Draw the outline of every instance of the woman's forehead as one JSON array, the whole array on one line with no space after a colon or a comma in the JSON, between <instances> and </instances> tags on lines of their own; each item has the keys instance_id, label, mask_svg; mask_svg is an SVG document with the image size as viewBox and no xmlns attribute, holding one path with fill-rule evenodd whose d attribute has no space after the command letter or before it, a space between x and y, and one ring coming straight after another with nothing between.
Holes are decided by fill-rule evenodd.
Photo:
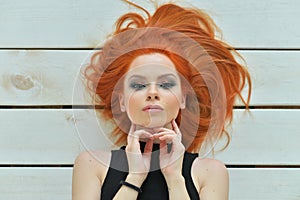
<instances>
[{"instance_id":1,"label":"woman's forehead","mask_svg":"<svg viewBox=\"0 0 300 200\"><path fill-rule=\"evenodd\" d=\"M152 77L150 76L159 77L174 76L177 78L178 76L174 63L166 56L162 54L157 53L155 54L150 54L138 56L136 59L134 59L130 66L129 70L127 74L127 78L134 77Z\"/></svg>"},{"instance_id":2,"label":"woman's forehead","mask_svg":"<svg viewBox=\"0 0 300 200\"><path fill-rule=\"evenodd\" d=\"M170 68L174 70L175 70L175 66L173 62L165 55L158 53L152 53L154 54L149 54L141 55L134 59L130 66L130 69L139 68L139 67L148 66L158 66L156 67L161 66L159 67L165 66L166 68Z\"/></svg>"}]
</instances>

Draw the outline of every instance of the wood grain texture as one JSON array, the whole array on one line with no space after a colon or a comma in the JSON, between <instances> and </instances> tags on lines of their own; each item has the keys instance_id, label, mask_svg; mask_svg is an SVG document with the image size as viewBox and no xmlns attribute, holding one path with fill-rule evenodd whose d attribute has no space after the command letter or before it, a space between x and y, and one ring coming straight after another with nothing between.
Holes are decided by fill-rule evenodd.
<instances>
[{"instance_id":1,"label":"wood grain texture","mask_svg":"<svg viewBox=\"0 0 300 200\"><path fill-rule=\"evenodd\" d=\"M68 164L73 163L76 156L81 150L72 119L72 112L60 110L29 110L25 109L19 110L7 109L9 110L0 110L1 121L0 122L1 131L0 150L1 163L4 164Z\"/></svg>"},{"instance_id":2,"label":"wood grain texture","mask_svg":"<svg viewBox=\"0 0 300 200\"><path fill-rule=\"evenodd\" d=\"M1 199L27 200L38 199L48 200L53 199L62 200L71 200L72 168L31 168L27 167L23 168L13 168L0 168L0 195ZM269 169L271 168L259 169L249 168L239 169L229 168L230 182L230 200L260 200L273 199L296 200L300 199L300 190L298 186L300 178L300 169L287 169L283 168L279 169Z\"/></svg>"},{"instance_id":3,"label":"wood grain texture","mask_svg":"<svg viewBox=\"0 0 300 200\"><path fill-rule=\"evenodd\" d=\"M34 0L25 1L11 0L3 0L0 4L0 155L0 199L28 200L46 199L71 200L72 165L77 155L82 151L102 148L107 150L112 145L103 133L111 129L110 124L96 120L93 112L81 109L35 109L4 109L16 106L53 106L90 104L84 98L83 85L75 85L81 64L86 62L93 48L100 46L113 29L113 25L119 16L129 11L140 12L119 0L92 0L88 2L84 0L48 0L44 1ZM179 3L185 5L190 4L207 11L212 17L223 32L223 39L230 44L239 49L247 62L253 82L253 90L250 106L300 106L300 66L300 36L299 15L300 0L247 1L231 0L226 1L212 0L203 0L199 1L187 0ZM227 127L233 140L225 151L215 154L216 158L235 168L229 168L230 182L230 200L265 200L274 199L295 200L300 199L299 183L300 179L300 146L299 109L251 109L251 115L246 114L241 110L235 109L232 127ZM139 4L153 12L155 7L143 0L134 0ZM244 168L257 165L269 168ZM295 168L284 168L287 164ZM220 141L217 147L221 146L223 141ZM237 100L236 105L242 105Z\"/></svg>"},{"instance_id":4,"label":"wood grain texture","mask_svg":"<svg viewBox=\"0 0 300 200\"><path fill-rule=\"evenodd\" d=\"M33 0L24 2L15 0L9 1L2 1L0 5L0 25L1 29L0 36L0 48L93 48L104 40L108 34L112 32L114 23L119 16L129 11L136 11L136 9L128 6L120 0L112 1L105 0L101 1L95 0L91 1L87 4L85 0L67 0L62 2L58 0L51 0L43 1ZM236 47L241 48L300 48L300 28L298 25L300 1L294 0L284 0L262 1L258 0L246 1L232 0L228 1L210 0L196 1L188 0L187 2L199 8L206 10L215 20L223 32L224 39ZM154 6L141 0L134 1L153 12Z\"/></svg>"},{"instance_id":5,"label":"wood grain texture","mask_svg":"<svg viewBox=\"0 0 300 200\"><path fill-rule=\"evenodd\" d=\"M84 150L106 150L112 145L105 135L109 129L109 124L95 120L94 116L83 110L76 110L74 114L72 110L60 110L50 109L44 110L16 109L0 110L0 125L1 129L0 152L0 164L72 164L77 154ZM221 160L227 164L234 165L299 165L300 161L299 155L300 147L298 143L300 140L300 129L298 125L300 114L299 110L252 110L250 116L241 110L235 110L234 115L234 121L232 127L228 129L232 136L232 140L229 147L223 152L216 154L216 158ZM103 129L102 133L99 127Z\"/></svg>"},{"instance_id":6,"label":"wood grain texture","mask_svg":"<svg viewBox=\"0 0 300 200\"><path fill-rule=\"evenodd\" d=\"M0 105L62 105L66 104L68 105L72 104L72 93L75 79L80 72L79 71L81 64L88 55L89 51L25 51L27 50L19 51L12 50L10 51L0 51L0 63L1 67L0 72Z\"/></svg>"},{"instance_id":7,"label":"wood grain texture","mask_svg":"<svg viewBox=\"0 0 300 200\"><path fill-rule=\"evenodd\" d=\"M23 167L20 168L16 167L0 167L0 199L27 200L36 200L40 199L47 200L51 200L55 199L60 200L71 200L72 176L72 168L49 168L45 167L41 168Z\"/></svg>"},{"instance_id":8,"label":"wood grain texture","mask_svg":"<svg viewBox=\"0 0 300 200\"><path fill-rule=\"evenodd\" d=\"M288 200L298 200L300 197L300 190L298 186L298 182L300 181L300 169L286 169L282 168L274 169L270 168L258 169L250 169L247 168L243 169L229 169L230 179L230 200L254 200L252 199L261 200L281 199Z\"/></svg>"},{"instance_id":9,"label":"wood grain texture","mask_svg":"<svg viewBox=\"0 0 300 200\"><path fill-rule=\"evenodd\" d=\"M267 109L257 110L255 109L251 111L250 115L240 110L235 111L232 127L227 128L231 136L231 142L228 148L224 151L216 155L216 158L221 160L226 163L232 163L240 165L246 165L251 163L257 165L299 165L300 161L299 156L300 148L298 136L300 133L300 128L298 124L300 114L299 110L290 110L286 109L280 110Z\"/></svg>"},{"instance_id":10,"label":"wood grain texture","mask_svg":"<svg viewBox=\"0 0 300 200\"><path fill-rule=\"evenodd\" d=\"M38 50L34 51L1 50L0 55L0 105L79 105L91 103L85 97L87 96L82 84L73 88L79 81L80 67L84 68L88 62L93 51L80 51L68 50L42 51ZM300 95L299 91L300 79L300 69L299 65L300 61L300 51L238 51L245 59L250 73L252 77L253 86L252 97L250 103L252 105L300 105ZM246 99L247 93L247 86L242 94ZM242 105L240 101L236 105Z\"/></svg>"}]
</instances>

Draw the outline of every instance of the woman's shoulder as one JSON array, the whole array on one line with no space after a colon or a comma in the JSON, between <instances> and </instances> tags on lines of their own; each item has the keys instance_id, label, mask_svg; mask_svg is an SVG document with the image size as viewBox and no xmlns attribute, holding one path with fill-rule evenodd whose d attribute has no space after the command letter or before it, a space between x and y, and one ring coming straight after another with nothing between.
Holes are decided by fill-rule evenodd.
<instances>
[{"instance_id":1,"label":"woman's shoulder","mask_svg":"<svg viewBox=\"0 0 300 200\"><path fill-rule=\"evenodd\" d=\"M197 180L199 191L204 188L207 187L224 187L228 186L229 176L228 171L224 163L218 160L209 158L198 158L200 157L196 158L192 166L192 176Z\"/></svg>"},{"instance_id":2,"label":"woman's shoulder","mask_svg":"<svg viewBox=\"0 0 300 200\"><path fill-rule=\"evenodd\" d=\"M225 165L222 161L216 159L208 158L203 158L197 157L195 160L194 164L197 169L202 170L203 170L208 173L217 171L226 172L227 172L227 169Z\"/></svg>"},{"instance_id":3,"label":"woman's shoulder","mask_svg":"<svg viewBox=\"0 0 300 200\"><path fill-rule=\"evenodd\" d=\"M84 151L77 156L75 160L73 168L72 187L72 199L100 199L100 192L101 186L103 182L108 168L106 164L108 160L109 153L102 152L98 151Z\"/></svg>"},{"instance_id":4,"label":"woman's shoulder","mask_svg":"<svg viewBox=\"0 0 300 200\"><path fill-rule=\"evenodd\" d=\"M102 183L106 175L106 173L109 167L111 155L111 152L101 151L102 150L98 150L96 151L84 151L77 155L77 156L74 163L74 168L79 168L86 173L97 176Z\"/></svg>"}]
</instances>

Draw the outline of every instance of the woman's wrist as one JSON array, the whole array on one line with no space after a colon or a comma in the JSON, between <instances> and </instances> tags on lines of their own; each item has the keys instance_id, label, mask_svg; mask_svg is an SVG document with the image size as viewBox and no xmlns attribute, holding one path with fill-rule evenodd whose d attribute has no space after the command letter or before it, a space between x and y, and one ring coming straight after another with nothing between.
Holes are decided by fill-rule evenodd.
<instances>
[{"instance_id":1,"label":"woman's wrist","mask_svg":"<svg viewBox=\"0 0 300 200\"><path fill-rule=\"evenodd\" d=\"M141 186L146 178L147 176L148 175L140 174L128 174L125 181L134 185L138 187L142 187Z\"/></svg>"},{"instance_id":2,"label":"woman's wrist","mask_svg":"<svg viewBox=\"0 0 300 200\"><path fill-rule=\"evenodd\" d=\"M185 180L183 176L181 175L177 175L179 176L170 176L167 178L165 177L166 182L168 186L169 190L173 188L177 188L183 186L185 186Z\"/></svg>"}]
</instances>

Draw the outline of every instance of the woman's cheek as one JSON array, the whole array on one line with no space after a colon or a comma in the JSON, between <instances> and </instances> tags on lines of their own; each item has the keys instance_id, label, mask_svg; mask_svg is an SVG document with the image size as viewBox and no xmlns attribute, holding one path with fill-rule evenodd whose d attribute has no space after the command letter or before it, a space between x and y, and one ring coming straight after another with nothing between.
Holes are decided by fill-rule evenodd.
<instances>
[{"instance_id":1,"label":"woman's cheek","mask_svg":"<svg viewBox=\"0 0 300 200\"><path fill-rule=\"evenodd\" d=\"M179 111L179 108L177 107L172 107L168 112L167 117L168 115L167 119L168 117L168 121L169 123L172 119L176 119L178 115Z\"/></svg>"},{"instance_id":2,"label":"woman's cheek","mask_svg":"<svg viewBox=\"0 0 300 200\"><path fill-rule=\"evenodd\" d=\"M165 106L167 110L168 116L168 118L175 119L177 117L180 107L180 103L179 99L176 95L172 94L174 95L170 95L168 98L167 104Z\"/></svg>"},{"instance_id":3,"label":"woman's cheek","mask_svg":"<svg viewBox=\"0 0 300 200\"><path fill-rule=\"evenodd\" d=\"M142 106L144 105L140 105L141 101L140 103L142 97L139 96L141 95L136 95L132 94L128 99L127 108L126 107L127 114L129 118L132 122L136 124L140 124L142 122L140 122L142 115L141 117Z\"/></svg>"}]
</instances>

